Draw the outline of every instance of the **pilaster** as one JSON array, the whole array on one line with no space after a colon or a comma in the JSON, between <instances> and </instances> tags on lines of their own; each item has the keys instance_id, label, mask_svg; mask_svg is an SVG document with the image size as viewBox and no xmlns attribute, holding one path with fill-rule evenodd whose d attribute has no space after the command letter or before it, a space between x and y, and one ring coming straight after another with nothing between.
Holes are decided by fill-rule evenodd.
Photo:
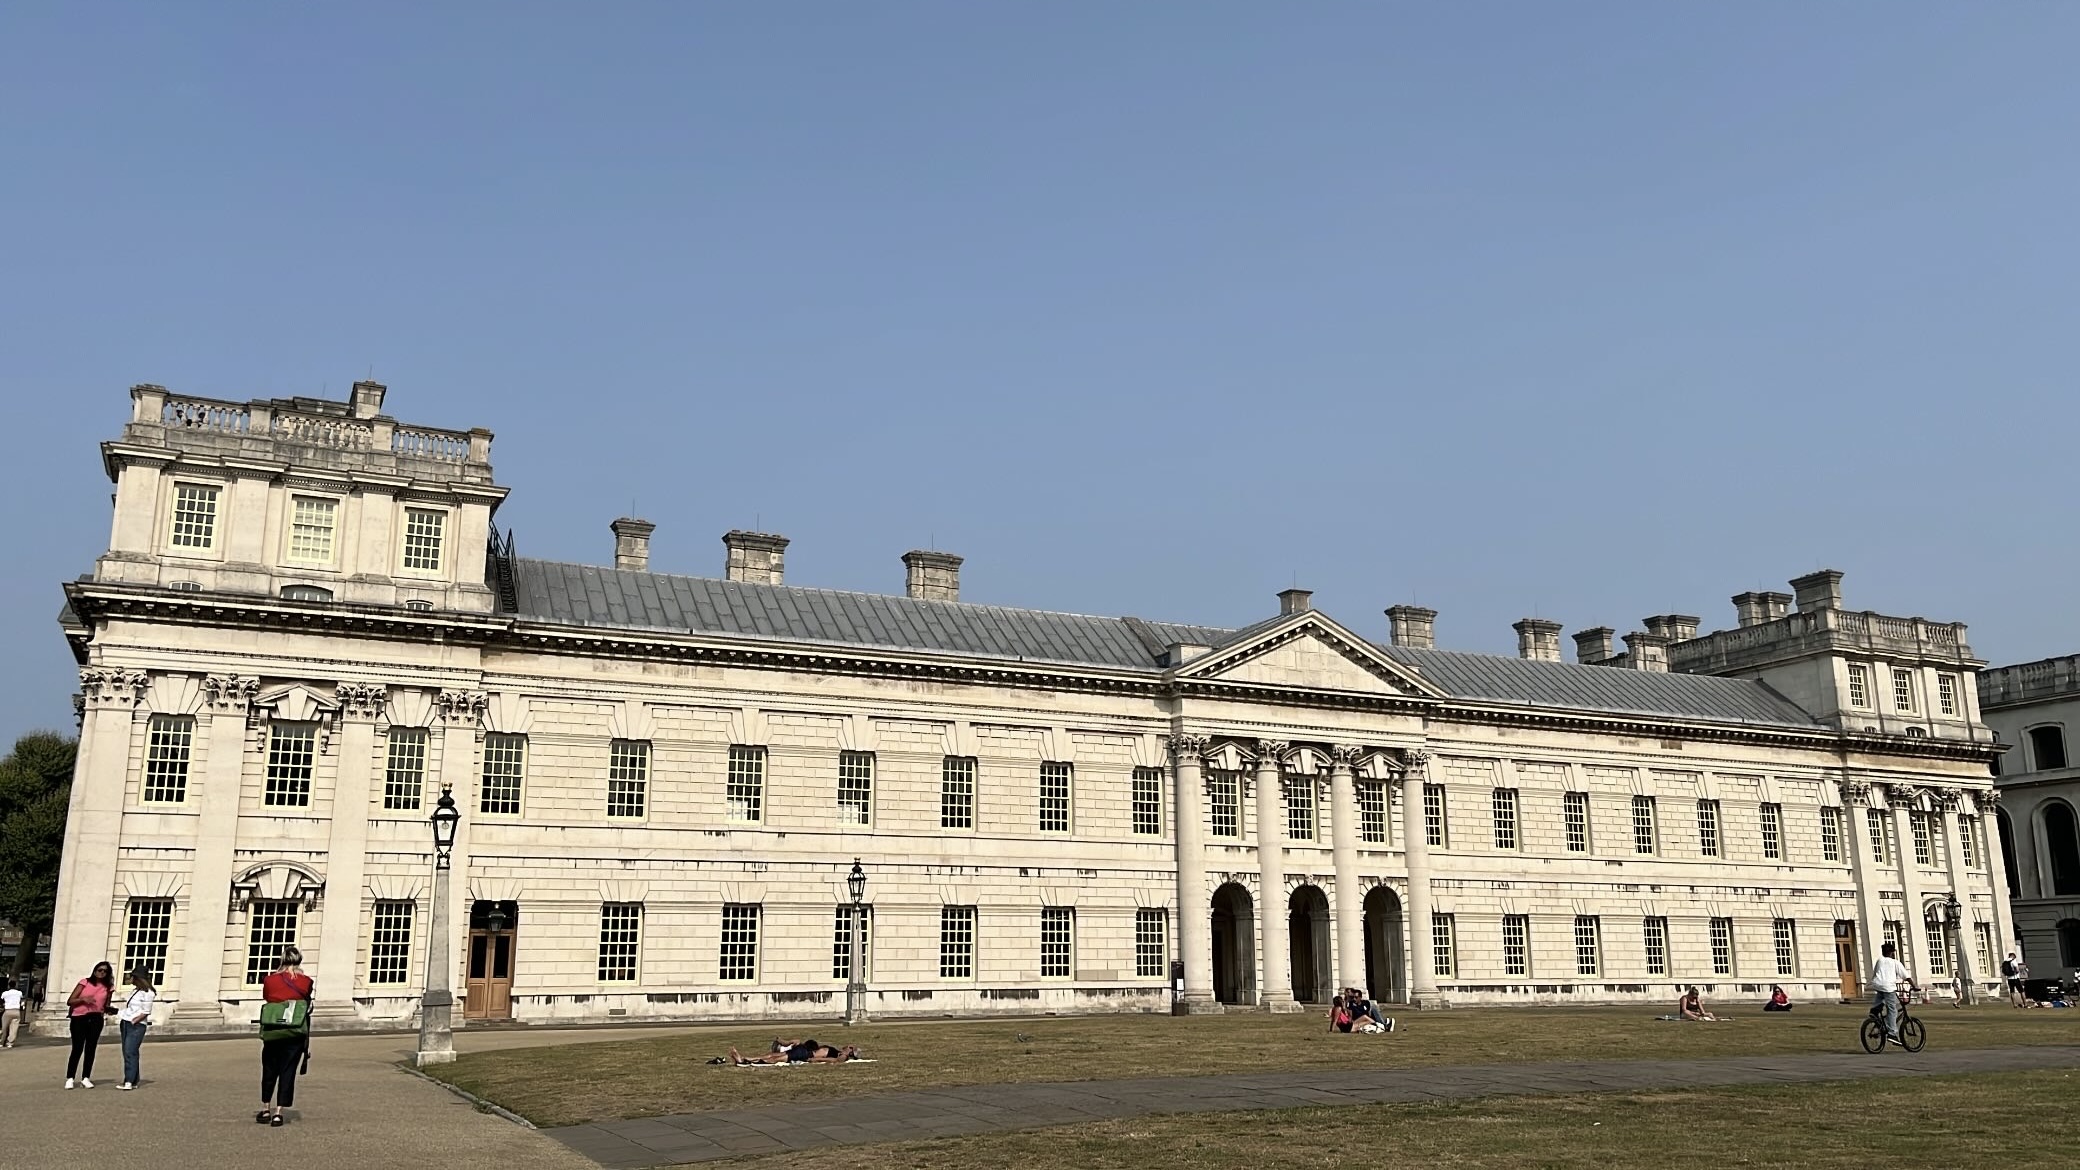
<instances>
[{"instance_id":1,"label":"pilaster","mask_svg":"<svg viewBox=\"0 0 2080 1170\"><path fill-rule=\"evenodd\" d=\"M1427 775L1428 752L1409 752L1406 771L1396 786L1400 788L1401 826L1408 879L1408 927L1411 970L1410 1003L1417 1008L1441 1006L1441 996L1436 983L1432 921L1434 915L1426 828L1423 822L1421 785Z\"/></svg>"},{"instance_id":2,"label":"pilaster","mask_svg":"<svg viewBox=\"0 0 2080 1170\"><path fill-rule=\"evenodd\" d=\"M473 830L480 805L476 797L479 745L489 696L479 691L449 690L436 695L435 712L441 738L439 783L451 789L461 814L450 864L454 878L448 884L446 953L449 965L449 987L465 987L460 964L467 949L456 936L467 929ZM516 994L521 971L516 969ZM428 914L429 930L433 930L432 915ZM426 848L431 855L430 831Z\"/></svg>"},{"instance_id":3,"label":"pilaster","mask_svg":"<svg viewBox=\"0 0 2080 1170\"><path fill-rule=\"evenodd\" d=\"M366 848L374 771L376 720L385 710L389 690L381 684L342 682L337 685L339 732L334 750L338 752L326 864L327 904L315 955L306 957L317 985L328 992L319 997L313 1014L334 1018L356 1018L354 1003L366 862Z\"/></svg>"},{"instance_id":4,"label":"pilaster","mask_svg":"<svg viewBox=\"0 0 2080 1170\"><path fill-rule=\"evenodd\" d=\"M1335 907L1336 985L1337 989L1365 985L1363 906L1358 869L1358 808L1354 770L1364 752L1358 747L1339 745L1332 749L1329 775L1332 860L1335 873ZM1376 994L1376 989L1367 988L1369 994Z\"/></svg>"},{"instance_id":5,"label":"pilaster","mask_svg":"<svg viewBox=\"0 0 2080 1170\"><path fill-rule=\"evenodd\" d=\"M1883 940L1883 909L1879 891L1879 876L1870 840L1868 820L1870 785L1842 778L1837 781L1842 803L1843 845L1848 850L1856 886L1858 913L1859 970L1856 975L1859 987L1863 985L1867 973L1880 954Z\"/></svg>"},{"instance_id":6,"label":"pilaster","mask_svg":"<svg viewBox=\"0 0 2080 1170\"><path fill-rule=\"evenodd\" d=\"M169 976L174 990L173 1026L217 1027L225 1021L220 1000L224 998L225 946L229 931L230 901L248 723L259 688L258 678L232 675L210 675L202 681L206 709L198 718L198 738L207 735L206 764L200 785L192 785L190 797L198 803L195 850L186 926L177 967L170 965Z\"/></svg>"},{"instance_id":7,"label":"pilaster","mask_svg":"<svg viewBox=\"0 0 2080 1170\"><path fill-rule=\"evenodd\" d=\"M1998 811L2000 791L1996 786L1975 791L1974 799L1984 844L1985 868L1990 889L1995 931L1993 961L1997 964L2005 958L2008 951L2018 947L2006 881L2006 858L1999 830ZM1995 974L1989 971L1986 976L1991 979Z\"/></svg>"},{"instance_id":8,"label":"pilaster","mask_svg":"<svg viewBox=\"0 0 2080 1170\"><path fill-rule=\"evenodd\" d=\"M1263 1007L1272 1012L1295 1012L1302 1010L1293 996L1290 967L1288 904L1285 884L1284 845L1287 822L1283 805L1283 757L1288 745L1274 741L1258 741L1255 778L1259 869L1259 909L1263 975L1260 998Z\"/></svg>"},{"instance_id":9,"label":"pilaster","mask_svg":"<svg viewBox=\"0 0 2080 1170\"><path fill-rule=\"evenodd\" d=\"M1178 953L1184 965L1184 986L1181 1005L1186 1014L1214 1013L1221 1010L1212 990L1211 906L1205 867L1205 840L1203 755L1209 743L1206 737L1179 733L1171 735L1168 746L1172 757L1177 896L1176 932Z\"/></svg>"},{"instance_id":10,"label":"pilaster","mask_svg":"<svg viewBox=\"0 0 2080 1170\"><path fill-rule=\"evenodd\" d=\"M53 992L88 973L92 964L108 957L115 932L115 892L125 791L131 768L131 733L138 705L150 681L144 672L90 666L80 671L81 732L68 808L69 838L61 859L59 889L55 908L49 983Z\"/></svg>"},{"instance_id":11,"label":"pilaster","mask_svg":"<svg viewBox=\"0 0 2080 1170\"><path fill-rule=\"evenodd\" d=\"M1961 836L1965 829L1959 815L1962 794L1954 790L1943 790L1939 795L1947 864L1951 882L1950 895L1959 905L1958 923L1952 940L1954 973L1961 995L1970 1001L1977 998L1977 982L1988 974L1979 969L1976 956L1977 916L1969 883L1970 870L1964 863Z\"/></svg>"},{"instance_id":12,"label":"pilaster","mask_svg":"<svg viewBox=\"0 0 2080 1170\"><path fill-rule=\"evenodd\" d=\"M1910 814L1916 801L1915 790L1906 785L1893 785L1888 788L1887 798L1896 844L1894 856L1902 891L1903 913L1903 930L1913 955L1900 957L1921 985L1925 985L1932 977L1929 967L1922 894L1911 828Z\"/></svg>"}]
</instances>

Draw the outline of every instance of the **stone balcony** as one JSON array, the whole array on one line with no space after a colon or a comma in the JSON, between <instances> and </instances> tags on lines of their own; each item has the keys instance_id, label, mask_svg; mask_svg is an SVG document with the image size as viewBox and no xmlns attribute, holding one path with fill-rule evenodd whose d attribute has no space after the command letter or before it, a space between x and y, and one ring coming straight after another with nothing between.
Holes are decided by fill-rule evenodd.
<instances>
[{"instance_id":1,"label":"stone balcony","mask_svg":"<svg viewBox=\"0 0 2080 1170\"><path fill-rule=\"evenodd\" d=\"M1719 631L1669 646L1670 669L1690 673L1716 674L1754 668L1788 659L1829 652L1845 653L1897 662L1949 666L1965 671L1984 665L1974 657L1965 639L1964 623L1938 623L1919 618L1899 618L1866 611L1823 608L1793 613L1775 620Z\"/></svg>"},{"instance_id":2,"label":"stone balcony","mask_svg":"<svg viewBox=\"0 0 2080 1170\"><path fill-rule=\"evenodd\" d=\"M1981 706L1985 709L2080 695L2080 656L2065 656L1980 671L1977 681Z\"/></svg>"},{"instance_id":3,"label":"stone balcony","mask_svg":"<svg viewBox=\"0 0 2080 1170\"><path fill-rule=\"evenodd\" d=\"M460 431L406 425L368 410L364 386L376 391L371 400L379 405L381 387L368 382L356 386L356 402L306 398L270 399L240 402L171 394L162 386L143 384L132 387L133 413L120 441L121 445L162 448L232 459L262 460L348 472L362 472L456 483L492 483L489 453L493 433L482 428Z\"/></svg>"}]
</instances>

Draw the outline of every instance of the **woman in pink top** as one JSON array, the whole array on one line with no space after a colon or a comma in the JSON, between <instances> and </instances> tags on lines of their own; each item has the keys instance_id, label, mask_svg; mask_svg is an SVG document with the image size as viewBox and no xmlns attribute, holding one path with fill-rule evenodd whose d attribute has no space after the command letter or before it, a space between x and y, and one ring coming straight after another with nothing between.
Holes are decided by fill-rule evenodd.
<instances>
[{"instance_id":1,"label":"woman in pink top","mask_svg":"<svg viewBox=\"0 0 2080 1170\"><path fill-rule=\"evenodd\" d=\"M113 985L112 965L105 961L96 965L92 973L75 987L67 1001L70 1013L71 1049L64 1088L75 1088L75 1073L80 1087L94 1088L91 1078L96 1050L107 1015L117 1010L110 1002Z\"/></svg>"}]
</instances>

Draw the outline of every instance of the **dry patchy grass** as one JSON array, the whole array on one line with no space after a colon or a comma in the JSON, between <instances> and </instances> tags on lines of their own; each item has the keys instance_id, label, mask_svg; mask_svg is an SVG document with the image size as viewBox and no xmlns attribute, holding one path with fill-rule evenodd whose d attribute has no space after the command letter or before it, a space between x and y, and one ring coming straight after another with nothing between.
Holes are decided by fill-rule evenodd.
<instances>
[{"instance_id":1,"label":"dry patchy grass","mask_svg":"<svg viewBox=\"0 0 2080 1170\"><path fill-rule=\"evenodd\" d=\"M1084 1080L1315 1068L1407 1067L1573 1060L1670 1059L1857 1050L1854 1030L1865 1010L1857 1006L1807 1005L1785 1016L1751 1011L1725 1024L1703 1025L1656 1022L1654 1008L1487 1008L1404 1014L1402 1031L1374 1037L1329 1034L1321 1017L1253 1013L1200 1017L1121 1016L896 1023L846 1029L834 1024L769 1024L663 1037L473 1053L429 1072L546 1126L969 1084ZM1973 1009L1929 1008L1930 1051L2030 1044L2080 1044L2080 1011L2024 1013L1999 1005ZM704 1063L732 1046L763 1053L776 1032L862 1045L877 1063L743 1071Z\"/></svg>"},{"instance_id":2,"label":"dry patchy grass","mask_svg":"<svg viewBox=\"0 0 2080 1170\"><path fill-rule=\"evenodd\" d=\"M1439 1170L1534 1167L1573 1170L1688 1167L1799 1167L1803 1170L1869 1170L1873 1167L2071 1167L2080 1139L2080 1072L2050 1071L1539 1098L1494 1098L1446 1104L1388 1105L1162 1116L992 1135L862 1147L813 1155L840 1159L849 1170L957 1170L1014 1165L1022 1170L1299 1170L1303 1168L1388 1165L1411 1160ZM801 1165L801 1153L726 1162L734 1170L773 1170Z\"/></svg>"}]
</instances>

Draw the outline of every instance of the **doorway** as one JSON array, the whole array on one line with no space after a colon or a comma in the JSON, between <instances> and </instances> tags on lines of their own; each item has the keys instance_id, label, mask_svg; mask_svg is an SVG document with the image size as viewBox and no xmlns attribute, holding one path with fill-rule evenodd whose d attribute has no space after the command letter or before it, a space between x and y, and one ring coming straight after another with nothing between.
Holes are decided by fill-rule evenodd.
<instances>
[{"instance_id":1,"label":"doorway","mask_svg":"<svg viewBox=\"0 0 2080 1170\"><path fill-rule=\"evenodd\" d=\"M1294 999L1302 1003L1327 1004L1334 994L1332 964L1330 958L1330 913L1327 899L1321 888L1305 884L1295 890L1289 900L1289 946Z\"/></svg>"},{"instance_id":2,"label":"doorway","mask_svg":"<svg viewBox=\"0 0 2080 1170\"><path fill-rule=\"evenodd\" d=\"M1856 939L1856 922L1852 920L1837 920L1834 925L1834 934L1841 996L1844 1002L1852 1002L1860 999L1860 981Z\"/></svg>"},{"instance_id":3,"label":"doorway","mask_svg":"<svg viewBox=\"0 0 2080 1170\"><path fill-rule=\"evenodd\" d=\"M1407 1003L1404 971L1401 903L1393 890L1379 885L1369 892L1364 900L1365 959L1366 990L1371 997L1382 1002Z\"/></svg>"},{"instance_id":4,"label":"doorway","mask_svg":"<svg viewBox=\"0 0 2080 1170\"><path fill-rule=\"evenodd\" d=\"M518 919L517 903L513 901L478 901L471 906L464 1019L490 1021L511 1019L512 987Z\"/></svg>"},{"instance_id":5,"label":"doorway","mask_svg":"<svg viewBox=\"0 0 2080 1170\"><path fill-rule=\"evenodd\" d=\"M1228 883L1217 889L1212 898L1211 933L1213 948L1213 979L1215 999L1223 1004L1246 1005L1255 1001L1255 951L1253 929L1253 902L1248 892L1238 884Z\"/></svg>"}]
</instances>

